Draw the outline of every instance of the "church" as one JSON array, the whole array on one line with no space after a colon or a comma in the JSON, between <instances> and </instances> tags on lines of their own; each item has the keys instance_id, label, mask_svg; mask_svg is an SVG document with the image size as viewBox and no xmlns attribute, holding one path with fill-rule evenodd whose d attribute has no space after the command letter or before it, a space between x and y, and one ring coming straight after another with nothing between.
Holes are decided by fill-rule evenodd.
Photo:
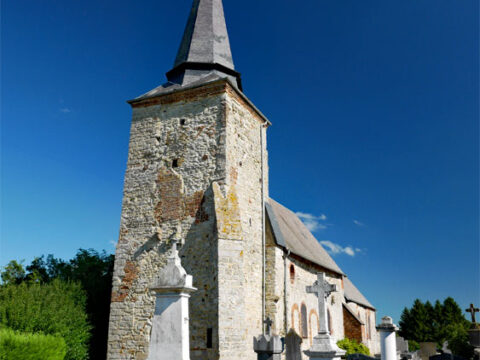
<instances>
[{"instance_id":1,"label":"church","mask_svg":"<svg viewBox=\"0 0 480 360\"><path fill-rule=\"evenodd\" d=\"M267 132L271 123L243 92L241 76L234 66L225 19L222 0L194 0L193 5L173 68L166 73L167 80L164 84L129 102L133 111L123 197L119 240L116 251L109 326L108 359L148 359L155 300L151 290L152 281L165 265L172 243L179 241L179 252L183 267L193 278L193 284L197 290L191 295L189 313L190 359L195 360L255 360L257 356L253 349L253 338L264 332L264 320L272 319L272 333L285 339L284 359L308 359L302 352L309 348L318 330L317 296L306 292L306 287L314 282L320 272L325 273L329 283L336 285L338 290L327 298L329 331L335 340L355 339L369 347L372 355L380 352L376 327L376 311L295 214L269 196Z\"/></svg>"}]
</instances>

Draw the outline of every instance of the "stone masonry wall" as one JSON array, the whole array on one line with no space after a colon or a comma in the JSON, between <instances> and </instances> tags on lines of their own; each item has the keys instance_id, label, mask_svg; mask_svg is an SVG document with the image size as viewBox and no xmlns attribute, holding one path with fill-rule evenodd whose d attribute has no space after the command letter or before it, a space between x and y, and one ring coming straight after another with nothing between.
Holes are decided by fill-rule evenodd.
<instances>
[{"instance_id":1,"label":"stone masonry wall","mask_svg":"<svg viewBox=\"0 0 480 360\"><path fill-rule=\"evenodd\" d=\"M149 288L153 278L165 263L165 257L173 237L186 239L180 250L183 267L193 276L194 286L199 289L190 298L191 360L236 359L253 359L252 338L261 332L261 216L260 117L223 80L197 88L152 99L134 105L129 154L125 182L120 234L116 254L110 320L108 359L147 359L154 305L154 297Z\"/></svg>"},{"instance_id":2,"label":"stone masonry wall","mask_svg":"<svg viewBox=\"0 0 480 360\"><path fill-rule=\"evenodd\" d=\"M217 258L215 232L215 216L213 202L212 179L225 177L225 128L223 120L224 104L222 95L209 88L210 91L183 101L169 102L168 97L164 103L134 108L128 162L125 178L123 206L119 242L117 248L113 284L108 359L147 359L154 303L154 298L149 290L152 279L165 263L165 253L170 247L170 239L175 235L178 227L185 242L180 252L183 264L187 272L194 275L194 285L199 289L191 297L191 347L202 354L201 359L218 359L218 340L214 339L212 349L206 349L207 329L217 327L217 299L218 289L216 276Z\"/></svg>"},{"instance_id":3,"label":"stone masonry wall","mask_svg":"<svg viewBox=\"0 0 480 360\"><path fill-rule=\"evenodd\" d=\"M344 321L344 325L345 337L352 340L355 340L360 343L363 341L363 327L365 326L358 322L358 320L345 308L343 309Z\"/></svg>"},{"instance_id":4,"label":"stone masonry wall","mask_svg":"<svg viewBox=\"0 0 480 360\"><path fill-rule=\"evenodd\" d=\"M273 319L273 332L281 336L285 336L285 320L286 320L287 333L292 329L302 338L301 351L303 360L309 358L302 352L311 346L314 337L318 332L318 301L315 295L306 293L306 287L313 284L317 279L317 272L327 272L327 281L337 285L338 291L332 294L328 299L328 309L331 317L332 335L337 341L344 338L342 301L344 301L342 281L341 276L312 265L292 255L288 256L286 262L286 279L287 295L286 299L287 315L285 319L285 300L284 296L285 288L284 284L285 268L282 249L275 245L271 228L267 227L267 265L268 272L267 277L269 285L267 289L267 315ZM285 352L281 355L285 358Z\"/></svg>"},{"instance_id":5,"label":"stone masonry wall","mask_svg":"<svg viewBox=\"0 0 480 360\"><path fill-rule=\"evenodd\" d=\"M241 360L256 359L251 340L262 332L262 180L261 163L262 145L266 154L265 129L261 127L264 122L244 101L230 90L226 98L227 140L227 167L226 184L215 189L217 216L217 229L219 241L218 269L219 273L219 315L220 355L221 359ZM265 170L264 181L268 175Z\"/></svg>"},{"instance_id":6,"label":"stone masonry wall","mask_svg":"<svg viewBox=\"0 0 480 360\"><path fill-rule=\"evenodd\" d=\"M380 350L379 335L376 329L376 312L373 310L349 301L348 305L364 323L362 337L362 341L370 350L371 354L379 354Z\"/></svg>"}]
</instances>

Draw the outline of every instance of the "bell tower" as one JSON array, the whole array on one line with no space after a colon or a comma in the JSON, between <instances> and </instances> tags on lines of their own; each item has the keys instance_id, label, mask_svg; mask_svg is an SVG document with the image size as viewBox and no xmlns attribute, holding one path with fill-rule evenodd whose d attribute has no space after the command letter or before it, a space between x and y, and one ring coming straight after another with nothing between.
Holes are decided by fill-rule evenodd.
<instances>
[{"instance_id":1,"label":"bell tower","mask_svg":"<svg viewBox=\"0 0 480 360\"><path fill-rule=\"evenodd\" d=\"M268 197L268 172L265 129L271 124L243 93L240 74L235 70L221 0L194 0L181 45L172 70L168 71L166 83L129 102L133 111L127 167L125 176L120 233L116 253L110 316L108 359L147 359L156 297L151 288L155 276L165 267L172 243L180 239L179 252L185 271L193 276L193 286L198 289L190 298L190 359L195 360L252 360L256 358L253 348L253 337L262 332L265 301L264 280L264 199Z\"/></svg>"}]
</instances>

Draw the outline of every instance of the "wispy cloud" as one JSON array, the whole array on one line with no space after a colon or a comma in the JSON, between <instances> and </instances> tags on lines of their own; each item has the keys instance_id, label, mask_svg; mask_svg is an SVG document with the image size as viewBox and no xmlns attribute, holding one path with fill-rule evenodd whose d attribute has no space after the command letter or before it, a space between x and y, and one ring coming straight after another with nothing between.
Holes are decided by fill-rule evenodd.
<instances>
[{"instance_id":1,"label":"wispy cloud","mask_svg":"<svg viewBox=\"0 0 480 360\"><path fill-rule=\"evenodd\" d=\"M65 114L70 113L73 111L69 108L65 108L67 107L63 108L60 108L59 111L60 112Z\"/></svg>"},{"instance_id":2,"label":"wispy cloud","mask_svg":"<svg viewBox=\"0 0 480 360\"><path fill-rule=\"evenodd\" d=\"M366 226L364 223L358 220L354 219L353 222L354 224L360 227L362 227Z\"/></svg>"},{"instance_id":3,"label":"wispy cloud","mask_svg":"<svg viewBox=\"0 0 480 360\"><path fill-rule=\"evenodd\" d=\"M302 221L305 225L309 231L313 232L317 230L322 230L327 229L328 225L324 223L321 223L327 220L327 216L323 214L322 214L318 216L311 214L300 212L296 212L296 214Z\"/></svg>"},{"instance_id":4,"label":"wispy cloud","mask_svg":"<svg viewBox=\"0 0 480 360\"><path fill-rule=\"evenodd\" d=\"M117 246L117 241L116 241L112 239L109 241L109 243L115 250Z\"/></svg>"},{"instance_id":5,"label":"wispy cloud","mask_svg":"<svg viewBox=\"0 0 480 360\"><path fill-rule=\"evenodd\" d=\"M343 247L340 245L327 240L323 241L320 241L321 245L322 245L326 248L328 252L334 255L341 254L345 254L349 256L354 257L356 254L361 252L361 250L362 249L350 247L352 246Z\"/></svg>"}]
</instances>

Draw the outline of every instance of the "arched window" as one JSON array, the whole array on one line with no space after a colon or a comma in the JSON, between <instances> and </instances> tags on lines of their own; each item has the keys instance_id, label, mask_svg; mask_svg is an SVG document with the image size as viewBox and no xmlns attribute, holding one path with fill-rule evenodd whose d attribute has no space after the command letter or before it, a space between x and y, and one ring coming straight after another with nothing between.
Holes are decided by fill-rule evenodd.
<instances>
[{"instance_id":1,"label":"arched window","mask_svg":"<svg viewBox=\"0 0 480 360\"><path fill-rule=\"evenodd\" d=\"M308 327L307 310L306 305L303 303L302 302L301 309L301 334L302 338L308 338Z\"/></svg>"},{"instance_id":2,"label":"arched window","mask_svg":"<svg viewBox=\"0 0 480 360\"><path fill-rule=\"evenodd\" d=\"M290 280L293 285L295 278L295 267L292 263L290 266Z\"/></svg>"},{"instance_id":3,"label":"arched window","mask_svg":"<svg viewBox=\"0 0 480 360\"><path fill-rule=\"evenodd\" d=\"M332 319L330 311L330 309L327 309L328 325L328 329L331 335L333 335Z\"/></svg>"}]
</instances>

